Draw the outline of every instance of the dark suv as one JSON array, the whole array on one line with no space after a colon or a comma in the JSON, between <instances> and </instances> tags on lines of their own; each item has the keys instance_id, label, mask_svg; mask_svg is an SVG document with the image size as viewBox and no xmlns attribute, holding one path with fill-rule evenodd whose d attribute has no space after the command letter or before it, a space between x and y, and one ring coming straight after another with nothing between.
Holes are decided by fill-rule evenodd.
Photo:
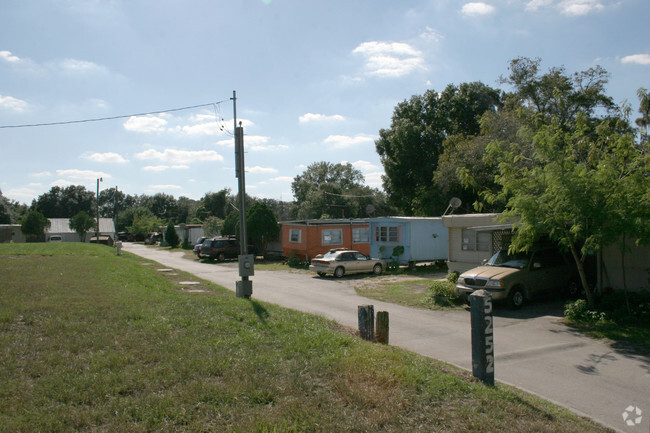
<instances>
[{"instance_id":1,"label":"dark suv","mask_svg":"<svg viewBox=\"0 0 650 433\"><path fill-rule=\"evenodd\" d=\"M228 258L236 258L240 253L240 245L238 240L234 238L214 238L212 239L208 239L203 242L200 249L199 256L201 258L207 258L213 260L223 261Z\"/></svg>"}]
</instances>

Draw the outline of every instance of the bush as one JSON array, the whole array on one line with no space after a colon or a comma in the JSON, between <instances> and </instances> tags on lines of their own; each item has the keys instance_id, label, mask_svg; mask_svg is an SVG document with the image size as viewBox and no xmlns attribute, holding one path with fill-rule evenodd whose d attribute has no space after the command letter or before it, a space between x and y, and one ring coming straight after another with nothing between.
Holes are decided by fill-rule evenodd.
<instances>
[{"instance_id":1,"label":"bush","mask_svg":"<svg viewBox=\"0 0 650 433\"><path fill-rule=\"evenodd\" d=\"M304 268L308 265L300 259L297 254L296 251L291 251L291 252L287 260L287 264L289 267L296 268Z\"/></svg>"},{"instance_id":2,"label":"bush","mask_svg":"<svg viewBox=\"0 0 650 433\"><path fill-rule=\"evenodd\" d=\"M452 282L450 283L456 284L458 281L459 275L460 275L458 271L454 271L449 273L448 274L446 277L447 281Z\"/></svg>"},{"instance_id":3,"label":"bush","mask_svg":"<svg viewBox=\"0 0 650 433\"><path fill-rule=\"evenodd\" d=\"M451 306L456 304L459 302L454 283L445 280L441 281L436 280L432 282L428 289L428 301L441 306Z\"/></svg>"},{"instance_id":4,"label":"bush","mask_svg":"<svg viewBox=\"0 0 650 433\"><path fill-rule=\"evenodd\" d=\"M607 315L603 312L588 309L587 301L583 299L579 299L572 302L568 302L565 306L564 314L566 319L576 322L584 322L593 323L605 321L607 319Z\"/></svg>"},{"instance_id":5,"label":"bush","mask_svg":"<svg viewBox=\"0 0 650 433\"><path fill-rule=\"evenodd\" d=\"M622 324L637 324L646 326L650 326L650 292L646 290L638 292L625 292L621 290L611 290L596 298L596 307L589 310L586 300L582 299L572 302L566 303L564 313L566 318L571 321L577 322L594 323L601 323L608 320Z\"/></svg>"}]
</instances>

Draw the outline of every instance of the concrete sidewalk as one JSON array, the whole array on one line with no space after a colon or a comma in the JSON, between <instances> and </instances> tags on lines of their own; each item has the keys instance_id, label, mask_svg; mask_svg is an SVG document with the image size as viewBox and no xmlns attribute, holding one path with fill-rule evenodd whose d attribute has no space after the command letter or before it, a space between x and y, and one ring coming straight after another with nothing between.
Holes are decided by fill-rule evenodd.
<instances>
[{"instance_id":1,"label":"concrete sidewalk","mask_svg":"<svg viewBox=\"0 0 650 433\"><path fill-rule=\"evenodd\" d=\"M538 312L530 307L518 312L497 309L494 314L495 379L540 396L621 432L650 432L650 358L618 350L607 344L585 337L560 323L558 314L550 315L545 311ZM302 311L321 315L353 328L357 328L357 305L373 304L376 311L388 311L390 315L390 344L467 369L471 371L471 350L470 317L467 311L432 311L410 308L368 299L357 295L350 281L318 278L306 273L257 271L253 279L253 298ZM158 262L165 266L186 271L235 291L235 281L239 280L237 263L215 264L184 259L182 253L145 247L139 244L124 243L125 250ZM643 411L641 424L628 427L622 415L629 406L637 407Z\"/></svg>"}]
</instances>

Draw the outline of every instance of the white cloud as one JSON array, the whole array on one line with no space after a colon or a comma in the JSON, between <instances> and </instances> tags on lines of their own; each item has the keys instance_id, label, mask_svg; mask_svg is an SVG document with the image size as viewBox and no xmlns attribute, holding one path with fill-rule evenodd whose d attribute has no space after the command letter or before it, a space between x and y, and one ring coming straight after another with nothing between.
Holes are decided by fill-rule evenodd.
<instances>
[{"instance_id":1,"label":"white cloud","mask_svg":"<svg viewBox=\"0 0 650 433\"><path fill-rule=\"evenodd\" d=\"M124 128L129 131L145 133L162 132L164 131L168 121L158 116L149 115L147 116L132 116L123 124Z\"/></svg>"},{"instance_id":2,"label":"white cloud","mask_svg":"<svg viewBox=\"0 0 650 433\"><path fill-rule=\"evenodd\" d=\"M246 167L246 172L260 174L268 174L277 173L278 171L277 169L266 167L254 166L252 167Z\"/></svg>"},{"instance_id":3,"label":"white cloud","mask_svg":"<svg viewBox=\"0 0 650 433\"><path fill-rule=\"evenodd\" d=\"M365 67L367 74L384 78L392 78L404 76L418 69L426 69L423 54L409 44L397 42L390 43L386 42L373 41L362 43L351 52L357 54L364 56L366 60Z\"/></svg>"},{"instance_id":4,"label":"white cloud","mask_svg":"<svg viewBox=\"0 0 650 433\"><path fill-rule=\"evenodd\" d=\"M424 31L420 34L420 38L425 41L430 42L439 42L445 37L440 33L432 28L427 26Z\"/></svg>"},{"instance_id":5,"label":"white cloud","mask_svg":"<svg viewBox=\"0 0 650 433\"><path fill-rule=\"evenodd\" d=\"M14 55L9 51L0 51L0 59L10 63L20 63L21 59L18 57Z\"/></svg>"},{"instance_id":6,"label":"white cloud","mask_svg":"<svg viewBox=\"0 0 650 433\"><path fill-rule=\"evenodd\" d=\"M52 173L48 171L43 171L45 172L32 173L31 175L35 177L48 177L52 175Z\"/></svg>"},{"instance_id":7,"label":"white cloud","mask_svg":"<svg viewBox=\"0 0 650 433\"><path fill-rule=\"evenodd\" d=\"M23 112L27 109L28 105L27 101L22 100L9 96L4 96L0 95L0 107L5 109L17 112Z\"/></svg>"},{"instance_id":8,"label":"white cloud","mask_svg":"<svg viewBox=\"0 0 650 433\"><path fill-rule=\"evenodd\" d=\"M157 165L153 166L146 166L142 167L143 172L144 171L153 172L160 172L169 169L169 166L167 165Z\"/></svg>"},{"instance_id":9,"label":"white cloud","mask_svg":"<svg viewBox=\"0 0 650 433\"><path fill-rule=\"evenodd\" d=\"M549 6L553 4L554 0L530 0L526 5L526 10L528 10L534 12L540 9L541 8Z\"/></svg>"},{"instance_id":10,"label":"white cloud","mask_svg":"<svg viewBox=\"0 0 650 433\"><path fill-rule=\"evenodd\" d=\"M464 4L461 10L461 14L468 16L482 16L491 14L495 12L495 7L486 3L482 2L472 2Z\"/></svg>"},{"instance_id":11,"label":"white cloud","mask_svg":"<svg viewBox=\"0 0 650 433\"><path fill-rule=\"evenodd\" d=\"M69 73L107 73L108 71L106 67L97 64L90 61L80 60L67 58L69 59L64 59L55 63L53 68Z\"/></svg>"},{"instance_id":12,"label":"white cloud","mask_svg":"<svg viewBox=\"0 0 650 433\"><path fill-rule=\"evenodd\" d=\"M21 200L28 201L37 197L40 192L31 188L23 187L21 188L15 188L3 191L3 196L11 198L15 200Z\"/></svg>"},{"instance_id":13,"label":"white cloud","mask_svg":"<svg viewBox=\"0 0 650 433\"><path fill-rule=\"evenodd\" d=\"M184 164L179 164L181 165L162 165L146 166L142 167L143 172L144 171L153 172L161 172L170 169L179 170L183 169L187 169L191 168L189 166Z\"/></svg>"},{"instance_id":14,"label":"white cloud","mask_svg":"<svg viewBox=\"0 0 650 433\"><path fill-rule=\"evenodd\" d=\"M375 171L379 169L380 167L368 161L360 160L351 163L354 167L360 170L365 171Z\"/></svg>"},{"instance_id":15,"label":"white cloud","mask_svg":"<svg viewBox=\"0 0 650 433\"><path fill-rule=\"evenodd\" d=\"M110 152L105 153L94 153L83 157L94 162L107 163L124 163L129 162L125 158L120 155L116 153Z\"/></svg>"},{"instance_id":16,"label":"white cloud","mask_svg":"<svg viewBox=\"0 0 650 433\"><path fill-rule=\"evenodd\" d=\"M382 179L382 175L384 175L384 171L378 171L374 172L364 173L364 177L365 179L366 185L375 188L382 188L383 184Z\"/></svg>"},{"instance_id":17,"label":"white cloud","mask_svg":"<svg viewBox=\"0 0 650 433\"><path fill-rule=\"evenodd\" d=\"M158 160L171 163L181 164L204 161L223 161L223 156L212 150L202 150L194 151L170 149L166 149L161 152L153 149L149 149L135 155L136 158L143 160Z\"/></svg>"},{"instance_id":18,"label":"white cloud","mask_svg":"<svg viewBox=\"0 0 650 433\"><path fill-rule=\"evenodd\" d=\"M178 185L168 184L158 184L154 185L149 185L147 188L147 192L158 192L172 189L173 190L178 190L182 189L182 187Z\"/></svg>"},{"instance_id":19,"label":"white cloud","mask_svg":"<svg viewBox=\"0 0 650 433\"><path fill-rule=\"evenodd\" d=\"M213 120L212 122L207 122L199 123L192 125L186 125L181 127L180 130L183 133L187 135L208 135L206 136L214 135L218 135L222 132L219 125Z\"/></svg>"},{"instance_id":20,"label":"white cloud","mask_svg":"<svg viewBox=\"0 0 650 433\"><path fill-rule=\"evenodd\" d=\"M650 65L650 54L634 54L636 55L631 55L621 58L621 62L625 64L627 63L631 63L643 65Z\"/></svg>"},{"instance_id":21,"label":"white cloud","mask_svg":"<svg viewBox=\"0 0 650 433\"><path fill-rule=\"evenodd\" d=\"M65 179L57 179L51 183L51 186L67 187L68 186L73 185L76 183L75 182Z\"/></svg>"},{"instance_id":22,"label":"white cloud","mask_svg":"<svg viewBox=\"0 0 650 433\"><path fill-rule=\"evenodd\" d=\"M347 148L360 145L369 144L374 142L374 136L366 134L358 134L354 136L334 135L328 136L324 141L325 144L335 149L340 149Z\"/></svg>"},{"instance_id":23,"label":"white cloud","mask_svg":"<svg viewBox=\"0 0 650 433\"><path fill-rule=\"evenodd\" d=\"M316 122L331 121L341 121L346 120L344 116L336 114L334 115L330 115L310 113L307 113L299 117L299 122L302 123Z\"/></svg>"},{"instance_id":24,"label":"white cloud","mask_svg":"<svg viewBox=\"0 0 650 433\"><path fill-rule=\"evenodd\" d=\"M588 14L592 12L597 12L603 10L604 6L600 2L599 0L565 0L560 2L558 6L563 14L571 16L579 16Z\"/></svg>"},{"instance_id":25,"label":"white cloud","mask_svg":"<svg viewBox=\"0 0 650 433\"><path fill-rule=\"evenodd\" d=\"M279 182L291 182L295 179L293 177L287 176L279 176L277 177L276 177L269 179L270 181Z\"/></svg>"},{"instance_id":26,"label":"white cloud","mask_svg":"<svg viewBox=\"0 0 650 433\"><path fill-rule=\"evenodd\" d=\"M71 169L67 169L63 170L56 170L56 174L65 178L77 180L95 180L99 178L105 178L107 179L112 177L111 175L103 172L87 170Z\"/></svg>"}]
</instances>

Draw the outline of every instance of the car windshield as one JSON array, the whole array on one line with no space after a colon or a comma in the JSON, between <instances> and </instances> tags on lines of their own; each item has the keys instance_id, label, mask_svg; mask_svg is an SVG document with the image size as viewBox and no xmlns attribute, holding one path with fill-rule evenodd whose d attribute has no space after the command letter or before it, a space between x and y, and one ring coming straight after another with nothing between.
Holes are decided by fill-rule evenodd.
<instances>
[{"instance_id":1,"label":"car windshield","mask_svg":"<svg viewBox=\"0 0 650 433\"><path fill-rule=\"evenodd\" d=\"M525 252L521 252L510 254L505 250L500 250L491 257L486 264L487 266L507 267L511 268L522 269L526 267L529 262L530 258L530 253Z\"/></svg>"}]
</instances>

